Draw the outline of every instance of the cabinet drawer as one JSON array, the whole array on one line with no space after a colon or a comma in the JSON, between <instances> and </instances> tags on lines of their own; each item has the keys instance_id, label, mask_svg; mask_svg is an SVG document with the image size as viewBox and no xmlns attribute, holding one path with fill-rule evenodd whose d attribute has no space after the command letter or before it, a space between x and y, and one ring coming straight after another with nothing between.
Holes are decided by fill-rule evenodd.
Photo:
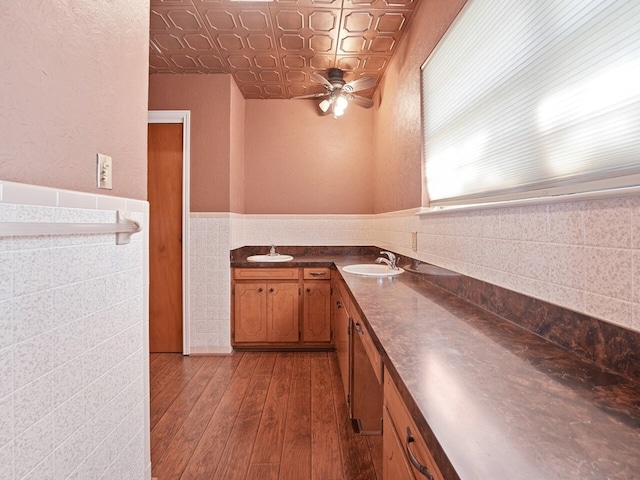
<instances>
[{"instance_id":1,"label":"cabinet drawer","mask_svg":"<svg viewBox=\"0 0 640 480\"><path fill-rule=\"evenodd\" d=\"M298 279L299 275L297 268L236 268L234 271L234 279L239 280L250 280L263 279L267 280L276 279Z\"/></svg>"},{"instance_id":2,"label":"cabinet drawer","mask_svg":"<svg viewBox=\"0 0 640 480\"><path fill-rule=\"evenodd\" d=\"M323 280L329 280L331 277L331 272L329 267L320 267L318 268L304 268L304 272L303 277L306 280L314 279Z\"/></svg>"},{"instance_id":3,"label":"cabinet drawer","mask_svg":"<svg viewBox=\"0 0 640 480\"><path fill-rule=\"evenodd\" d=\"M353 315L356 333L361 338L364 349L378 381L381 385L383 382L383 364L379 353L373 342L373 341L367 328L357 312Z\"/></svg>"},{"instance_id":4,"label":"cabinet drawer","mask_svg":"<svg viewBox=\"0 0 640 480\"><path fill-rule=\"evenodd\" d=\"M391 420L391 425L384 425L383 429L394 428L402 445L402 447L408 459L416 479L422 479L426 477L417 469L415 465L410 459L412 454L415 461L421 465L426 467L435 480L443 480L442 474L437 467L426 443L420 434L396 387L396 386L387 371L384 376L384 404ZM409 440L409 434L412 438L412 441Z\"/></svg>"}]
</instances>

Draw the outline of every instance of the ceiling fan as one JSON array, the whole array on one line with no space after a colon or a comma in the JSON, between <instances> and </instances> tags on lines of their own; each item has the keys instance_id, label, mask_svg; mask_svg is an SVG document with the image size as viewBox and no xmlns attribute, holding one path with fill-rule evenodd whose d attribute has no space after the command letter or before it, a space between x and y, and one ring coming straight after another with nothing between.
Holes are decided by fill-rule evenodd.
<instances>
[{"instance_id":1,"label":"ceiling fan","mask_svg":"<svg viewBox=\"0 0 640 480\"><path fill-rule=\"evenodd\" d=\"M372 77L366 76L347 83L344 79L344 73L341 69L335 68L329 68L327 72L328 79L314 71L311 76L323 85L326 91L321 93L293 97L294 99L325 98L320 102L319 107L323 113L330 113L336 118L344 114L344 111L349 103L365 108L371 108L375 103L371 99L354 94L353 92L364 90L374 87L376 82Z\"/></svg>"}]
</instances>

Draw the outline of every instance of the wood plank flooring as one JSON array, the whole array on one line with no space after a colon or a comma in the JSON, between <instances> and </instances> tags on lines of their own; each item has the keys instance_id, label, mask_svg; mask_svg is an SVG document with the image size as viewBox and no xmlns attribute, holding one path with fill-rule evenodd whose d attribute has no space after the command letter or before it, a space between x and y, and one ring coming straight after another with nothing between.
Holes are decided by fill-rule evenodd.
<instances>
[{"instance_id":1,"label":"wood plank flooring","mask_svg":"<svg viewBox=\"0 0 640 480\"><path fill-rule=\"evenodd\" d=\"M378 436L361 436L354 434L348 415L335 352L236 352L228 356L200 356L186 357L179 354L151 354L150 363L152 476L160 480L234 479L287 480L382 480L382 438Z\"/></svg>"}]
</instances>

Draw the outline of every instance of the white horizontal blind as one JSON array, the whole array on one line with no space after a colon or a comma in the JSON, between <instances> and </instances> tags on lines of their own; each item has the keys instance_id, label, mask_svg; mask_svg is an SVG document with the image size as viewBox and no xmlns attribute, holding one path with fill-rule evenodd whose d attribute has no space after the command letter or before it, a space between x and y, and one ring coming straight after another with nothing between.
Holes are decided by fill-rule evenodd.
<instances>
[{"instance_id":1,"label":"white horizontal blind","mask_svg":"<svg viewBox=\"0 0 640 480\"><path fill-rule=\"evenodd\" d=\"M470 0L422 68L422 92L423 140L427 191L431 205L451 205L572 193L640 184L640 0Z\"/></svg>"}]
</instances>

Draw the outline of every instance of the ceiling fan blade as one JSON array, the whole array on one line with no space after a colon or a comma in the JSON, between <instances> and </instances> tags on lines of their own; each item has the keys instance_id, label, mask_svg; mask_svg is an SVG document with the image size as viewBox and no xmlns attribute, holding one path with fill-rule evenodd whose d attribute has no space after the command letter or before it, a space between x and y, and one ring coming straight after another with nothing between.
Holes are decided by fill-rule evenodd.
<instances>
[{"instance_id":1,"label":"ceiling fan blade","mask_svg":"<svg viewBox=\"0 0 640 480\"><path fill-rule=\"evenodd\" d=\"M344 85L343 90L352 92L364 90L372 88L376 85L376 81L371 77L365 76L350 82Z\"/></svg>"},{"instance_id":2,"label":"ceiling fan blade","mask_svg":"<svg viewBox=\"0 0 640 480\"><path fill-rule=\"evenodd\" d=\"M328 92L321 92L323 93L308 94L310 95L295 96L291 98L294 99L301 99L318 98L325 97L331 94Z\"/></svg>"},{"instance_id":3,"label":"ceiling fan blade","mask_svg":"<svg viewBox=\"0 0 640 480\"><path fill-rule=\"evenodd\" d=\"M326 88L330 91L334 89L334 86L323 76L315 72L311 72L311 77L320 83Z\"/></svg>"},{"instance_id":4,"label":"ceiling fan blade","mask_svg":"<svg viewBox=\"0 0 640 480\"><path fill-rule=\"evenodd\" d=\"M349 98L350 102L358 106L365 108L370 108L374 105L374 101L368 98L356 95L351 95Z\"/></svg>"}]
</instances>

